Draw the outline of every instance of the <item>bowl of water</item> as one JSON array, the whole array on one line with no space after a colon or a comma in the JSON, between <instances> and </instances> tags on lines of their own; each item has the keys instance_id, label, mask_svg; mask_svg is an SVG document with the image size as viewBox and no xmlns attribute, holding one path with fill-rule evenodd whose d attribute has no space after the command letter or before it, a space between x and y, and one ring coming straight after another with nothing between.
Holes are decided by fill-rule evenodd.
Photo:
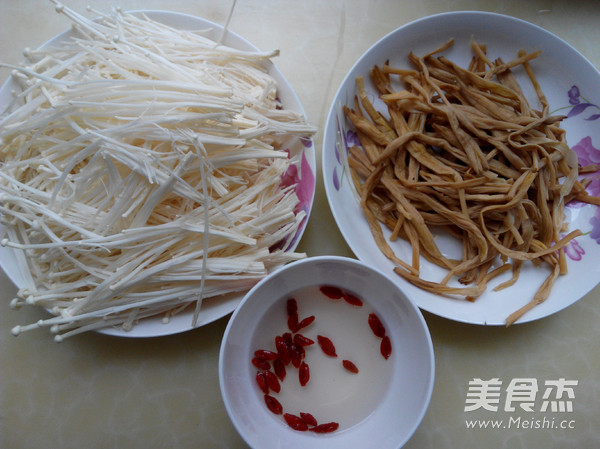
<instances>
[{"instance_id":1,"label":"bowl of water","mask_svg":"<svg viewBox=\"0 0 600 449\"><path fill-rule=\"evenodd\" d=\"M333 256L319 256L291 263L270 275L250 290L232 316L226 329L220 350L219 371L221 392L229 416L243 439L253 448L340 448L355 447L380 449L401 447L408 441L419 425L428 407L434 383L434 357L430 334L420 311L387 276L355 259Z\"/></svg>"}]
</instances>

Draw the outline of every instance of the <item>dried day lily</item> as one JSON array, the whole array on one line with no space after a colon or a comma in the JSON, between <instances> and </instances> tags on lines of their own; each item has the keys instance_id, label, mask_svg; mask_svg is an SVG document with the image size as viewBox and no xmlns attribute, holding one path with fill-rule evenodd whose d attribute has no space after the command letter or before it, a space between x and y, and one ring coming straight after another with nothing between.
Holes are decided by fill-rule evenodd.
<instances>
[{"instance_id":1,"label":"dried day lily","mask_svg":"<svg viewBox=\"0 0 600 449\"><path fill-rule=\"evenodd\" d=\"M409 53L412 69L399 69L386 64L371 69L370 78L387 109L385 116L374 107L364 88L364 81L360 76L356 81L358 93L353 107L345 107L345 114L356 130L360 145L349 148L348 162L353 174L354 185L377 245L388 258L396 263L395 272L420 288L440 294L462 296L472 301L485 292L489 281L503 272L512 271L512 278L494 289L498 290L516 283L524 261L550 266L551 272L530 302L506 318L506 325L512 324L533 307L546 299L556 278L567 272L564 250L567 244L582 233L576 229L565 235L564 205L574 199L600 205L600 199L586 194L584 182L578 181L578 163L576 155L567 144L564 130L558 126L563 116L550 116L546 99L529 64L539 53L518 52L518 58L508 62L488 59L484 45L471 41L473 56L468 68L460 67L440 54L455 43L451 40L438 49L422 57ZM438 248L433 235L441 227L462 243L462 258L449 260ZM537 111L530 106L511 70L516 67L523 68L534 88L542 109ZM412 261L408 263L398 258L382 232L381 224L390 229L392 239L405 238L412 245ZM421 256L448 271L440 282L420 278L419 262ZM404 83L404 89L396 89L392 79L397 76ZM448 285L451 279L458 279L459 286ZM493 268L499 258L503 264Z\"/></svg>"}]
</instances>

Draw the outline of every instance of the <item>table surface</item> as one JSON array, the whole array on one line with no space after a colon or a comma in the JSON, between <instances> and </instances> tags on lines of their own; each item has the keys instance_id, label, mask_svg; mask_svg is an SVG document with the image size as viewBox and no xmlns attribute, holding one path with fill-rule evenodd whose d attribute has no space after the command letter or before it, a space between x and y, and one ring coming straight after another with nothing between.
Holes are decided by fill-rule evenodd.
<instances>
[{"instance_id":1,"label":"table surface","mask_svg":"<svg viewBox=\"0 0 600 449\"><path fill-rule=\"evenodd\" d=\"M218 381L219 347L229 316L192 332L153 339L118 338L94 333L80 335L57 345L44 331L27 332L16 338L9 332L14 325L33 322L45 316L45 311L25 308L15 312L8 306L17 289L0 273L0 448L110 448L247 448L230 421L221 398ZM575 304L557 314L535 322L504 328L460 324L424 312L432 337L436 363L435 384L429 410L406 448L446 448L479 447L502 448L595 448L600 446L600 365L598 335L600 288L596 288ZM540 0L528 1L439 0L399 1L240 0L236 5L229 27L263 50L280 49L281 55L274 61L297 92L310 121L320 128L315 137L319 169L323 129L330 103L343 77L360 55L377 40L403 24L428 15L453 10L485 10L511 15L544 27L573 45L596 66L600 68L600 3L595 1ZM23 48L36 46L70 26L66 18L56 13L48 0L0 0L0 61L10 63L20 63ZM502 406L512 384L533 381L539 385L538 405L547 382L562 380L579 382L573 389L572 412L505 410ZM320 175L314 208L299 248L310 256L333 254L354 257L340 234L329 209ZM87 4L105 11L112 5L128 9L160 9L189 13L224 25L233 2L133 0L111 1L70 0L63 3L88 16ZM500 409L496 412L464 410L470 381L497 379L502 382ZM504 427L468 429L467 420L503 419ZM0 75L3 81L10 72L3 68Z\"/></svg>"}]
</instances>

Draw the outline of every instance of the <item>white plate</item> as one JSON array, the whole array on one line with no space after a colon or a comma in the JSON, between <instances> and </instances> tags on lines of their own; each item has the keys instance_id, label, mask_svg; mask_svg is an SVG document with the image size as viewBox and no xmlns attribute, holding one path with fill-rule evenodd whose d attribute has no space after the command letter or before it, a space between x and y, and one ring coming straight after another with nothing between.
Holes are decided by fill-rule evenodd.
<instances>
[{"instance_id":1,"label":"white plate","mask_svg":"<svg viewBox=\"0 0 600 449\"><path fill-rule=\"evenodd\" d=\"M108 328L98 331L105 334L128 337L148 337L168 335L191 330L193 310L171 317L169 323L162 323L162 317L143 319L128 332L115 328ZM307 212L307 216L289 247L290 252L295 249L305 229L314 198L316 165L314 145L312 139L295 139L290 145L292 151L303 151L304 155L302 165L299 169L306 177L301 184L303 202L301 206ZM212 30L207 36L215 41L220 38L223 30L222 26L205 19L185 14L167 11L134 11L134 13L145 13L149 18L179 29ZM216 320L232 312L242 299L246 292L204 300L196 328ZM269 62L269 73L277 80L279 97L285 108L305 114L299 99L289 83L275 65ZM22 271L23 264L15 263L16 257L15 253L11 248L0 247L0 264L7 275L18 288L25 285L25 275ZM223 40L224 44L241 50L258 51L256 47L242 37L228 30ZM16 83L10 77L0 90L0 105L9 103L11 96L11 90L16 87ZM57 45L69 38L73 32L69 30L51 39L42 46Z\"/></svg>"},{"instance_id":2,"label":"white plate","mask_svg":"<svg viewBox=\"0 0 600 449\"><path fill-rule=\"evenodd\" d=\"M581 163L600 162L600 72L576 50L553 34L539 27L512 17L486 12L456 12L431 16L410 23L392 32L373 45L354 65L342 83L333 101L324 132L323 155L323 174L327 197L335 219L346 241L359 259L390 274L394 265L378 250L358 203L353 196L342 162L345 150L343 139L351 128L345 121L341 106L354 102L356 76L363 75L368 81L368 72L375 64L382 65L388 58L392 66L409 68L406 57L409 51L422 55L438 47L450 38L455 38L455 45L444 55L465 67L471 56L469 41L473 38L487 45L488 55L509 60L514 59L521 48L527 51L541 50L542 54L530 63L548 99L551 111L570 115L561 123L567 132L568 144L577 151ZM519 322L532 321L552 314L575 302L593 288L600 281L600 211L596 206L570 204L567 210L570 230L579 229L585 234L577 239L567 248L569 273L557 280L548 299L523 316ZM528 303L549 272L526 263L517 285L498 292L490 291L495 285L508 278L509 274L490 284L487 292L473 302L436 295L420 289L396 276L396 282L422 309L453 320L478 324L503 325L508 315ZM442 280L443 271L422 259L421 274L425 279ZM398 241L392 245L398 256L410 263L411 251L408 242ZM523 73L516 69L515 73L524 88L529 85ZM587 191L600 196L599 181L595 181ZM536 106L534 91L524 89L529 100ZM374 99L378 95L370 88Z\"/></svg>"}]
</instances>

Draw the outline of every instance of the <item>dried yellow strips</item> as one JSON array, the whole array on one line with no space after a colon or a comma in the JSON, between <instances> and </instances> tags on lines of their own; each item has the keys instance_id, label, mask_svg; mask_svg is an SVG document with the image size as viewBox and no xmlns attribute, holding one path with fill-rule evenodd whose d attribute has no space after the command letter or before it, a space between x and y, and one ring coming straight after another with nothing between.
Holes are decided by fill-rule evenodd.
<instances>
[{"instance_id":1,"label":"dried yellow strips","mask_svg":"<svg viewBox=\"0 0 600 449\"><path fill-rule=\"evenodd\" d=\"M484 292L490 280L502 273L512 271L511 279L497 286L496 290L515 284L524 261L550 267L550 273L530 302L506 318L506 325L512 324L533 307L546 299L556 278L567 271L564 248L570 240L582 234L579 230L568 231L564 218L564 205L573 198L598 204L598 198L590 197L578 177L577 157L567 144L564 130L558 126L563 117L549 115L548 104L529 63L540 54L519 52L517 58L509 62L488 59L485 46L471 41L473 56L468 68L462 68L440 54L454 43L450 40L438 49L422 57L409 53L412 69L397 69L387 63L370 71L371 80L387 108L386 113L378 111L369 98L361 76L356 81L358 94L353 108L345 107L345 114L354 127L361 145L350 148L348 160L364 213L378 246L387 257L396 263L395 272L420 288L444 295L458 295L472 301ZM443 228L462 243L462 256L459 260L445 257L437 246L434 235ZM512 71L516 67L524 69L537 95L542 110L534 109L528 102ZM380 224L390 229L392 241L398 237L408 240L412 247L412 261L406 262L397 257L384 234ZM447 275L437 283L420 277L419 261L421 257L447 270ZM395 76L403 82L404 90L394 88ZM448 285L452 279L458 280L459 286Z\"/></svg>"}]
</instances>

